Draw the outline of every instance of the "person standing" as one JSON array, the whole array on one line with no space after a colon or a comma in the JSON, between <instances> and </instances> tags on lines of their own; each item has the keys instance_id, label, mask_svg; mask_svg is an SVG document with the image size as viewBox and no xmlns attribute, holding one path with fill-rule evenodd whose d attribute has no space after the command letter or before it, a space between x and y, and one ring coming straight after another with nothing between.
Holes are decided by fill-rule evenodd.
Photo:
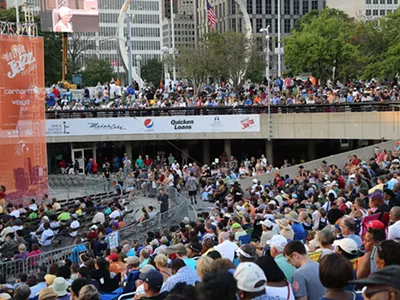
<instances>
[{"instance_id":1,"label":"person standing","mask_svg":"<svg viewBox=\"0 0 400 300\"><path fill-rule=\"evenodd\" d=\"M123 163L123 168L124 176L126 179L126 176L130 173L131 167L131 161L127 155L126 155L124 160Z\"/></svg>"},{"instance_id":2,"label":"person standing","mask_svg":"<svg viewBox=\"0 0 400 300\"><path fill-rule=\"evenodd\" d=\"M297 269L293 275L293 289L296 299L297 300L317 300L321 298L326 292L325 288L322 284L319 277L319 264L308 257L306 249L304 245L301 241L292 241L286 245L284 249L284 255L289 263Z\"/></svg>"},{"instance_id":3,"label":"person standing","mask_svg":"<svg viewBox=\"0 0 400 300\"><path fill-rule=\"evenodd\" d=\"M161 214L169 210L171 206L170 200L168 196L165 192L165 190L161 188L162 189L159 189L158 203L160 204L160 212Z\"/></svg>"},{"instance_id":4,"label":"person standing","mask_svg":"<svg viewBox=\"0 0 400 300\"><path fill-rule=\"evenodd\" d=\"M195 177L193 172L191 172L187 184L188 188L188 192L191 202L192 206L194 204L197 204L196 196L198 187L197 178Z\"/></svg>"}]
</instances>

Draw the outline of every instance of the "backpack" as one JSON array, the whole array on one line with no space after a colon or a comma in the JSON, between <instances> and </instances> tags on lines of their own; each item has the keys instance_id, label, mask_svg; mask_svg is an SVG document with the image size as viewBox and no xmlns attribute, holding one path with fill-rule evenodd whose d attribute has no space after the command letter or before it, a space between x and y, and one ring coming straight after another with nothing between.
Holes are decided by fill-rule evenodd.
<instances>
[{"instance_id":1,"label":"backpack","mask_svg":"<svg viewBox=\"0 0 400 300\"><path fill-rule=\"evenodd\" d=\"M318 230L322 230L323 229L327 226L327 222L328 222L326 218L319 218L319 225ZM324 221L321 220L323 219Z\"/></svg>"}]
</instances>

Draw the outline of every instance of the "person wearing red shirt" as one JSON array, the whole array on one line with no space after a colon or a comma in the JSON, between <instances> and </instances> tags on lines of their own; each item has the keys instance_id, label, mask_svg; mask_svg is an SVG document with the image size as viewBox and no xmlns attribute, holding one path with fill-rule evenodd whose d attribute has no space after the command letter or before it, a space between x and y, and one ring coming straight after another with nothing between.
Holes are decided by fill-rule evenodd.
<instances>
[{"instance_id":1,"label":"person wearing red shirt","mask_svg":"<svg viewBox=\"0 0 400 300\"><path fill-rule=\"evenodd\" d=\"M359 160L356 155L352 155L352 159L351 162L353 166L357 166L359 164Z\"/></svg>"},{"instance_id":2,"label":"person wearing red shirt","mask_svg":"<svg viewBox=\"0 0 400 300\"><path fill-rule=\"evenodd\" d=\"M338 207L338 209L344 213L346 213L347 208L348 209L345 203L345 198L341 197L340 197L335 201Z\"/></svg>"},{"instance_id":3,"label":"person wearing red shirt","mask_svg":"<svg viewBox=\"0 0 400 300\"><path fill-rule=\"evenodd\" d=\"M6 195L5 193L6 191L6 187L3 185L1 185L0 188L0 199L4 199Z\"/></svg>"},{"instance_id":4,"label":"person wearing red shirt","mask_svg":"<svg viewBox=\"0 0 400 300\"><path fill-rule=\"evenodd\" d=\"M146 155L144 161L145 167L148 169L150 169L153 163L153 161L150 157L149 159L149 155Z\"/></svg>"}]
</instances>

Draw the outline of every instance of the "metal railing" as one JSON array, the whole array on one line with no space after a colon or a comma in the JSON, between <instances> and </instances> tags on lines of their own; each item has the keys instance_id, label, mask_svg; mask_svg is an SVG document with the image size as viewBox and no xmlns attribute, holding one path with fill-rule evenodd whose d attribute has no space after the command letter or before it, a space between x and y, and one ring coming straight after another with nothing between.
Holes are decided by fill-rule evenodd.
<instances>
[{"instance_id":1,"label":"metal railing","mask_svg":"<svg viewBox=\"0 0 400 300\"><path fill-rule=\"evenodd\" d=\"M268 113L268 107L263 105L257 106L239 106L201 107L181 107L159 108L131 109L99 109L77 110L51 111L46 111L46 119L90 118L105 118L128 117L147 117L170 116L180 115L185 116L208 115L223 115L246 114L264 114ZM271 105L271 114L282 113L323 113L346 112L363 112L386 111L400 111L400 102L360 102L356 103L341 103L327 104L277 105Z\"/></svg>"},{"instance_id":2,"label":"metal railing","mask_svg":"<svg viewBox=\"0 0 400 300\"><path fill-rule=\"evenodd\" d=\"M145 241L146 233L150 231L159 230L163 228L168 228L173 225L178 225L184 217L188 216L188 203L187 199L173 188L168 189L168 194L171 198L172 208L165 212L145 221L128 226L119 230L120 238L123 239L137 239L140 241ZM24 260L15 260L0 262L0 274L5 274L6 276L7 282L13 283L17 278L19 273L24 273L28 274L37 272L38 267L43 265L48 267L54 263L59 264L69 258L74 248L78 245L73 245L64 247L41 253L35 256L29 257ZM89 241L84 243L87 249L90 249L90 245ZM79 259L79 253L76 253L74 258Z\"/></svg>"},{"instance_id":3,"label":"metal railing","mask_svg":"<svg viewBox=\"0 0 400 300\"><path fill-rule=\"evenodd\" d=\"M28 257L25 260L21 259L2 262L0 264L0 274L5 275L7 282L12 283L18 278L18 274L23 273L29 274L32 273L37 273L38 267L43 266L49 267L52 263L60 263L68 259L73 251L72 250L78 245L72 245L66 247L60 248L45 252L43 252L37 255ZM87 242L83 244L89 249L89 243ZM79 261L79 255L77 258Z\"/></svg>"},{"instance_id":4,"label":"metal railing","mask_svg":"<svg viewBox=\"0 0 400 300\"><path fill-rule=\"evenodd\" d=\"M53 198L54 197L60 200L68 200L80 197L89 196L95 197L100 194L109 193L113 191L112 182L101 177L95 177L83 175L49 175L49 196ZM58 188L63 190L57 190Z\"/></svg>"},{"instance_id":5,"label":"metal railing","mask_svg":"<svg viewBox=\"0 0 400 300\"><path fill-rule=\"evenodd\" d=\"M163 228L167 228L169 231L169 227L173 225L178 225L182 221L184 217L188 216L188 200L175 189L171 187L168 191L168 194L171 200L172 208L167 211L163 213L160 213L154 217L148 220L128 226L119 230L120 237L122 240L127 239L132 239L145 240L147 232L156 230L160 230Z\"/></svg>"}]
</instances>

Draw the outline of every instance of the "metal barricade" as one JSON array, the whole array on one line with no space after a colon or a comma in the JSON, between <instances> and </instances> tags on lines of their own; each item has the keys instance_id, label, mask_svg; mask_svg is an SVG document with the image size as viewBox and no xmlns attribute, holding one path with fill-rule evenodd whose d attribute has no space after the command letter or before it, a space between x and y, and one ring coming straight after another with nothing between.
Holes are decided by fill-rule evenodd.
<instances>
[{"instance_id":1,"label":"metal barricade","mask_svg":"<svg viewBox=\"0 0 400 300\"><path fill-rule=\"evenodd\" d=\"M7 282L13 282L18 278L18 274L22 273L26 273L26 261L21 259L16 260L8 261L0 263L0 274L5 276Z\"/></svg>"},{"instance_id":2,"label":"metal barricade","mask_svg":"<svg viewBox=\"0 0 400 300\"><path fill-rule=\"evenodd\" d=\"M35 256L28 257L25 261L25 272L28 274L32 272L35 273L39 266L46 266L48 267L54 263L58 264L70 258L70 255L76 255L74 261L79 261L79 253L73 252L73 249L79 245L72 245L67 247L57 249L46 252L41 253ZM82 245L86 245L86 249L90 249L90 245L88 241Z\"/></svg>"}]
</instances>

